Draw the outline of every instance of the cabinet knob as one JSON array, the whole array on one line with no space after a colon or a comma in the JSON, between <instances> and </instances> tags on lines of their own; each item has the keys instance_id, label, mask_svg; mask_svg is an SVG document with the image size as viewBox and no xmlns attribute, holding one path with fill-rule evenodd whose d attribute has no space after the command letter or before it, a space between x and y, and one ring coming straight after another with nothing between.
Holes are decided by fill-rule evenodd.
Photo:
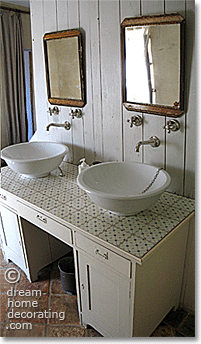
<instances>
[{"instance_id":1,"label":"cabinet knob","mask_svg":"<svg viewBox=\"0 0 201 344\"><path fill-rule=\"evenodd\" d=\"M81 285L82 290L84 290L85 287L83 283Z\"/></svg>"}]
</instances>

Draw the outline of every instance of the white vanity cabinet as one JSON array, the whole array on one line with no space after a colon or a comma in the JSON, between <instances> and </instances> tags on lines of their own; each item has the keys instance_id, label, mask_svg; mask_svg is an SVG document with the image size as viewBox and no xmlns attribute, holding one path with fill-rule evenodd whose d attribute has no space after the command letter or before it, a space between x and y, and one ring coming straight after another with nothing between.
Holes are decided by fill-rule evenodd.
<instances>
[{"instance_id":1,"label":"white vanity cabinet","mask_svg":"<svg viewBox=\"0 0 201 344\"><path fill-rule=\"evenodd\" d=\"M25 249L20 229L20 225L18 215L12 210L5 206L1 205L1 223L0 227L1 235L2 246L5 258L11 260L17 265L24 271L27 273L27 265Z\"/></svg>"},{"instance_id":2,"label":"white vanity cabinet","mask_svg":"<svg viewBox=\"0 0 201 344\"><path fill-rule=\"evenodd\" d=\"M188 231L190 217L178 226L165 238L141 259L137 259L130 257L126 258L121 255L121 251L119 253L114 252L107 248L107 244L103 246L81 234L76 232L76 246L78 249L78 270L80 289L80 307L82 323L93 327L104 336L116 337L149 337L154 330L172 308L176 309L179 305L183 274Z\"/></svg>"},{"instance_id":3,"label":"white vanity cabinet","mask_svg":"<svg viewBox=\"0 0 201 344\"><path fill-rule=\"evenodd\" d=\"M61 257L70 251L71 247L67 245L72 243L71 230L63 226L40 212L36 211L30 207L21 203L16 199L11 197L7 198L7 193L3 198L1 193L1 200L0 204L1 208L1 227L0 225L2 246L5 259L13 261L17 265L24 271L30 281L33 282L37 280L38 271L45 266ZM65 240L65 243L57 239L58 235L61 237L62 233ZM50 232L57 233L56 237L52 236ZM8 206L10 203L15 209Z\"/></svg>"},{"instance_id":4,"label":"white vanity cabinet","mask_svg":"<svg viewBox=\"0 0 201 344\"><path fill-rule=\"evenodd\" d=\"M131 265L130 261L116 254L115 253L77 233L76 234L76 246L81 247L78 253L79 276L80 286L81 306L80 304L82 323L90 325L98 330L102 334L105 336L120 337L131 337L131 321L130 292L131 288L130 271Z\"/></svg>"},{"instance_id":5,"label":"white vanity cabinet","mask_svg":"<svg viewBox=\"0 0 201 344\"><path fill-rule=\"evenodd\" d=\"M177 308L181 299L182 286L185 281L184 276L185 258L190 229L194 230L191 220L194 216L194 201L171 193L165 193L161 202L155 210L146 212L134 217L119 219L106 211L102 211L86 197L80 196L80 191L75 183L74 168L70 164L64 167L66 171L70 170L62 180L54 176L37 181L31 183L31 188L24 178L19 180L21 184L15 183L20 194L8 192L12 177L20 178L15 174L10 175L10 170L6 167L3 174L5 178L1 190L0 198L1 214L1 234L5 259L10 259L24 270L30 281L36 281L37 273L41 268L62 256L72 248L74 252L78 307L81 323L85 326L90 325L105 337L149 337L155 329L172 308ZM66 189L66 196L72 195L71 201L61 199L54 203L54 208L49 208L48 198L42 199L42 195L37 189L46 188L49 184L49 192L52 186L57 185L58 190Z\"/></svg>"}]
</instances>

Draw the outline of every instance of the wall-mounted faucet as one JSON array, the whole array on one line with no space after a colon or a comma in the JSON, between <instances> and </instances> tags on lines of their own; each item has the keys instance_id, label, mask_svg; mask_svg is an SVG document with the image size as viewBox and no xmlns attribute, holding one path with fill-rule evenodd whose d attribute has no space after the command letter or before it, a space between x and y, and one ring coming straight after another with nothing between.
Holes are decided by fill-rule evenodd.
<instances>
[{"instance_id":1,"label":"wall-mounted faucet","mask_svg":"<svg viewBox=\"0 0 201 344\"><path fill-rule=\"evenodd\" d=\"M46 130L49 131L49 129L51 126L58 127L62 127L66 130L70 130L71 125L70 124L68 121L63 122L65 123L50 123L46 126Z\"/></svg>"},{"instance_id":2,"label":"wall-mounted faucet","mask_svg":"<svg viewBox=\"0 0 201 344\"><path fill-rule=\"evenodd\" d=\"M135 148L135 151L138 152L139 152L140 146L143 145L151 145L153 147L159 147L160 143L160 139L156 136L151 136L149 140L141 141L138 142Z\"/></svg>"}]
</instances>

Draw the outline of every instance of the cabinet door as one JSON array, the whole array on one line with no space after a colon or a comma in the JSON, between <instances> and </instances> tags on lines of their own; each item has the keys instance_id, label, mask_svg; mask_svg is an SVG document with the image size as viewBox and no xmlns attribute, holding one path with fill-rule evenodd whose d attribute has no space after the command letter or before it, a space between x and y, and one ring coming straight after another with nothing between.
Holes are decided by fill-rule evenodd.
<instances>
[{"instance_id":1,"label":"cabinet door","mask_svg":"<svg viewBox=\"0 0 201 344\"><path fill-rule=\"evenodd\" d=\"M2 234L4 245L4 251L5 249L7 259L11 259L12 261L18 265L23 269L26 267L26 262L24 252L24 250L21 238L18 216L13 212L7 208L1 205L1 213L2 231L1 236Z\"/></svg>"},{"instance_id":2,"label":"cabinet door","mask_svg":"<svg viewBox=\"0 0 201 344\"><path fill-rule=\"evenodd\" d=\"M79 265L80 281L81 295L82 317L83 323L93 326L98 331L105 336L117 337L127 337L131 336L130 311L130 281L126 278L113 270L103 263L83 252L79 250Z\"/></svg>"}]
</instances>

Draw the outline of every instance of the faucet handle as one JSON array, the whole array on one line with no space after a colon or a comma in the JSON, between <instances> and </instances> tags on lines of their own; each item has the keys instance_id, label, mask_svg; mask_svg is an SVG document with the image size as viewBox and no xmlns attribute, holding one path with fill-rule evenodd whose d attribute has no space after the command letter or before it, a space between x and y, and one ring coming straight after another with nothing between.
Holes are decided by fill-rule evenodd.
<instances>
[{"instance_id":1,"label":"faucet handle","mask_svg":"<svg viewBox=\"0 0 201 344\"><path fill-rule=\"evenodd\" d=\"M73 108L69 114L69 116L71 116L73 120L75 117L80 118L82 117L82 113L81 109L77 109L73 110Z\"/></svg>"},{"instance_id":2,"label":"faucet handle","mask_svg":"<svg viewBox=\"0 0 201 344\"><path fill-rule=\"evenodd\" d=\"M52 107L54 108L49 107L47 113L51 114L49 115L52 116L53 114L58 115L59 113L59 108L56 106Z\"/></svg>"},{"instance_id":3,"label":"faucet handle","mask_svg":"<svg viewBox=\"0 0 201 344\"><path fill-rule=\"evenodd\" d=\"M165 126L163 126L163 129L166 129L168 133L171 133L171 131L178 131L180 128L180 124L177 120L171 119L173 120L169 120Z\"/></svg>"},{"instance_id":4,"label":"faucet handle","mask_svg":"<svg viewBox=\"0 0 201 344\"><path fill-rule=\"evenodd\" d=\"M133 125L137 126L141 126L143 122L143 120L139 115L135 115L130 118L132 119L127 119L127 122L130 123L130 126L132 129Z\"/></svg>"}]
</instances>

